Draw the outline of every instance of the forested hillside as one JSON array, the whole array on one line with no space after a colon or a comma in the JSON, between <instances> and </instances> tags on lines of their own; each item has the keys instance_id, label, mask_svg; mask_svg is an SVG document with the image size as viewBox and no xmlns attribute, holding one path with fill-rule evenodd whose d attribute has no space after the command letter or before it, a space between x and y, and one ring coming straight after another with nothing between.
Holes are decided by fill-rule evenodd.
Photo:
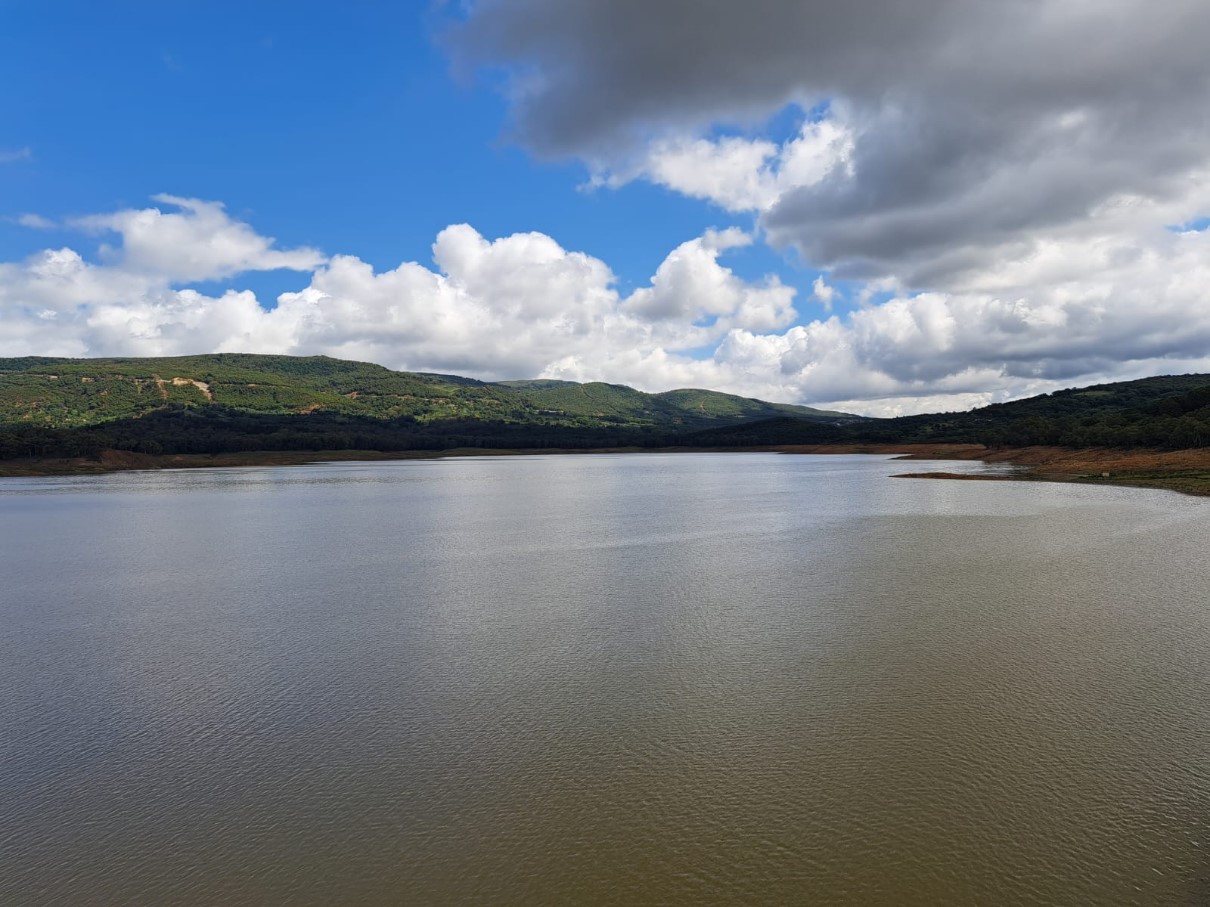
<instances>
[{"instance_id":1,"label":"forested hillside","mask_svg":"<svg viewBox=\"0 0 1210 907\"><path fill-rule=\"evenodd\" d=\"M221 354L177 358L77 360L33 357L0 360L0 456L82 455L109 448L152 452L209 452L252 449L430 449L448 446L523 443L527 446L630 444L709 426L731 425L778 416L833 422L859 421L859 417L749 399L703 390L684 390L652 395L619 385L547 381L483 382L456 376L398 372L375 365L326 358Z\"/></svg>"},{"instance_id":2,"label":"forested hillside","mask_svg":"<svg viewBox=\"0 0 1210 907\"><path fill-rule=\"evenodd\" d=\"M694 443L711 446L739 446L808 443L979 443L990 447L1046 445L1070 447L1118 447L1175 449L1210 445L1210 374L1165 376L1067 390L958 413L927 414L844 425L811 424L785 419L705 429L693 434Z\"/></svg>"},{"instance_id":3,"label":"forested hillside","mask_svg":"<svg viewBox=\"0 0 1210 907\"><path fill-rule=\"evenodd\" d=\"M960 413L931 414L882 420L760 401L703 390L679 390L652 395L619 385L542 380L487 383L455 376L396 372L374 365L325 358L222 354L181 358L78 360L34 358L0 360L0 457L91 456L107 448L153 454L309 450L437 450L455 448L747 447L790 444L977 443L995 448L1028 446L1184 448L1210 446L1210 375L1167 376L1068 390Z\"/></svg>"}]
</instances>

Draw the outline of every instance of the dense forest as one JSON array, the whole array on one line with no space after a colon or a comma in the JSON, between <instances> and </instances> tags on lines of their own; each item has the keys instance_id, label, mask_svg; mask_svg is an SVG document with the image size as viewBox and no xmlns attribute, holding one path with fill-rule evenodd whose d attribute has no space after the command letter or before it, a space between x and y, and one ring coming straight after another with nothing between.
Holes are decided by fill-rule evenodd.
<instances>
[{"instance_id":1,"label":"dense forest","mask_svg":"<svg viewBox=\"0 0 1210 907\"><path fill-rule=\"evenodd\" d=\"M91 457L104 450L174 454L252 451L507 449L581 449L611 447L745 447L789 444L963 442L998 447L1028 446L1184 448L1210 446L1210 375L1166 376L1064 391L964 412L879 419L760 401L698 389L647 394L619 385L542 380L489 383L455 376L390 371L379 366L325 358L221 354L167 359L76 360L43 358L0 359L0 459L31 457Z\"/></svg>"},{"instance_id":2,"label":"dense forest","mask_svg":"<svg viewBox=\"0 0 1210 907\"><path fill-rule=\"evenodd\" d=\"M749 424L710 428L692 433L697 443L710 446L755 446L777 444L842 443L978 443L993 448L1041 445L1080 448L1104 447L1178 449L1210 446L1210 374L1157 377L1067 390L958 413L928 414L832 425L780 418Z\"/></svg>"}]
</instances>

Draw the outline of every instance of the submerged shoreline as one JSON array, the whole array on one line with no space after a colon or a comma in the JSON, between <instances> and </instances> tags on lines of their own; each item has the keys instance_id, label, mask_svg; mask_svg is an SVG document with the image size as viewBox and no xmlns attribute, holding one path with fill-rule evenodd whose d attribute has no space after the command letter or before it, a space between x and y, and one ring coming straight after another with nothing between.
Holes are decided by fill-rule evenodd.
<instances>
[{"instance_id":1,"label":"submerged shoreline","mask_svg":"<svg viewBox=\"0 0 1210 907\"><path fill-rule=\"evenodd\" d=\"M796 455L857 454L889 455L902 460L951 460L1006 464L1024 468L1016 473L979 475L950 473L942 471L901 473L895 477L995 481L1055 481L1167 489L1193 495L1210 496L1210 449L1161 450L1121 450L1105 448L1071 449L1054 447L990 448L977 444L830 444L757 446L745 448L693 448L497 449L461 448L447 450L390 452L349 450L329 451L256 451L216 454L149 455L122 451L106 451L96 458L34 458L0 461L0 478L105 474L116 471L302 465L327 462L408 460L476 456L551 455L616 453L771 452Z\"/></svg>"}]
</instances>

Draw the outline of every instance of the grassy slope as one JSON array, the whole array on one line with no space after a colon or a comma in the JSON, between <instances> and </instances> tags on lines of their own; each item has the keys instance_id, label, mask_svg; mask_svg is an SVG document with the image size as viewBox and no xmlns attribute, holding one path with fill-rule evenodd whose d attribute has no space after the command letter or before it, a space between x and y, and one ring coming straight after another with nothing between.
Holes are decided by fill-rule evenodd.
<instances>
[{"instance_id":1,"label":"grassy slope","mask_svg":"<svg viewBox=\"0 0 1210 907\"><path fill-rule=\"evenodd\" d=\"M782 416L831 421L858 421L856 416L793 405L772 403L701 389L682 389L656 394L646 394L625 386L598 382L583 383L541 380L503 382L545 414L554 418L589 418L621 423L649 422L678 426L727 422L735 423Z\"/></svg>"},{"instance_id":2,"label":"grassy slope","mask_svg":"<svg viewBox=\"0 0 1210 907\"><path fill-rule=\"evenodd\" d=\"M200 407L218 405L243 413L280 414L319 412L386 420L406 418L425 423L460 420L573 427L670 427L730 424L787 413L802 418L842 419L855 417L696 390L649 395L623 386L546 381L491 384L459 377L393 371L376 365L327 358L218 354L173 358L70 360L34 357L0 360L0 422L74 428L139 417L172 404Z\"/></svg>"},{"instance_id":3,"label":"grassy slope","mask_svg":"<svg viewBox=\"0 0 1210 907\"><path fill-rule=\"evenodd\" d=\"M207 356L148 359L46 360L0 360L0 421L23 421L59 427L75 427L137 416L174 403L200 406L216 403L242 412L278 414L319 410L388 419L406 415L422 420L458 417L473 413L482 418L509 419L525 409L506 392L494 391L489 386L457 384L432 376L393 372L380 366L316 357L287 357L222 354Z\"/></svg>"}]
</instances>

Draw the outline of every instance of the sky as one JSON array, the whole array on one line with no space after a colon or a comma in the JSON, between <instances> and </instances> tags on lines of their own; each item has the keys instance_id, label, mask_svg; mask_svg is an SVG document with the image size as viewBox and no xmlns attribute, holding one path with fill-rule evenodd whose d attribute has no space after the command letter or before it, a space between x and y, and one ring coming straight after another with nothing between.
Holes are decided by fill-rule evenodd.
<instances>
[{"instance_id":1,"label":"sky","mask_svg":"<svg viewBox=\"0 0 1210 907\"><path fill-rule=\"evenodd\" d=\"M612 381L652 391L691 386L878 415L960 409L1067 387L1210 368L1210 5L1200 0L747 0L402 0L214 2L210 0L0 0L0 356L178 355L224 351L333 356L487 379L538 377Z\"/></svg>"}]
</instances>

